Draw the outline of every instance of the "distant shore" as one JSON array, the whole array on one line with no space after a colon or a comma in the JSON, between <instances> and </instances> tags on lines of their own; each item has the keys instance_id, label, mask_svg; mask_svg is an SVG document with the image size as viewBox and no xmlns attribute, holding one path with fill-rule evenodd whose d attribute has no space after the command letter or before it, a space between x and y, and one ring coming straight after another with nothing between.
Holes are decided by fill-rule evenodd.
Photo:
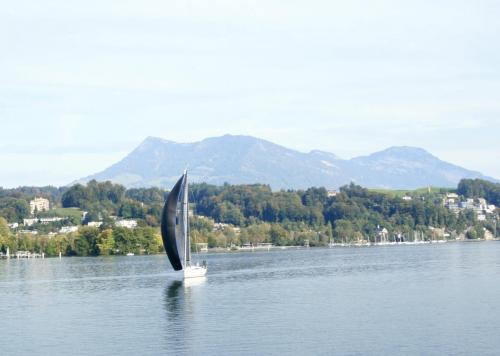
<instances>
[{"instance_id":1,"label":"distant shore","mask_svg":"<svg viewBox=\"0 0 500 356\"><path fill-rule=\"evenodd\" d=\"M220 247L210 248L206 251L199 252L193 251L194 255L229 253L267 252L289 250L325 249L353 248L370 247L405 246L428 245L441 245L445 243L460 243L499 242L500 238L495 239L477 239L455 240L441 240L417 242L400 242L378 243L350 243L344 244L340 243L336 243L326 246L273 246L263 247L259 246L253 247L226 248ZM0 253L0 259L43 259L48 258L52 259L56 258L79 257L123 257L146 256L153 256L164 255L164 252L145 254L135 254L129 255L123 254L91 256L50 256L34 252L22 251L19 257L15 254L11 254L10 257Z\"/></svg>"}]
</instances>

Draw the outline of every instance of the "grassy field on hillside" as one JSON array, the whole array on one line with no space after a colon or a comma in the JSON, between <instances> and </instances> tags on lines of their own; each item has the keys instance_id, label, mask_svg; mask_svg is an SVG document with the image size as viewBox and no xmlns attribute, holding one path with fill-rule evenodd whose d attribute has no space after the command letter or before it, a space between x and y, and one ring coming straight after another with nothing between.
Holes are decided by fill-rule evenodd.
<instances>
[{"instance_id":1,"label":"grassy field on hillside","mask_svg":"<svg viewBox=\"0 0 500 356\"><path fill-rule=\"evenodd\" d=\"M406 195L411 196L419 196L427 194L440 194L438 193L444 194L455 191L457 190L452 188L430 187L426 187L424 188L420 188L413 190L403 190L377 189L368 189L372 191L385 194L398 197L402 197Z\"/></svg>"},{"instance_id":2,"label":"grassy field on hillside","mask_svg":"<svg viewBox=\"0 0 500 356\"><path fill-rule=\"evenodd\" d=\"M40 217L68 217L77 219L81 219L83 215L83 211L77 208L56 208L42 213L40 213Z\"/></svg>"}]
</instances>

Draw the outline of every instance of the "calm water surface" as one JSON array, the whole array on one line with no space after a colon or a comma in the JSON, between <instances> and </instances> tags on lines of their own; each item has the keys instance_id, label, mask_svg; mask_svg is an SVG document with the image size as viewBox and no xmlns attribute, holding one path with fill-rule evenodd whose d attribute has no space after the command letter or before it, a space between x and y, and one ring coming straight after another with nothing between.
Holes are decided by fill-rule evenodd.
<instances>
[{"instance_id":1,"label":"calm water surface","mask_svg":"<svg viewBox=\"0 0 500 356\"><path fill-rule=\"evenodd\" d=\"M434 245L294 250L270 252L198 255L209 263L209 274L205 281L190 285L176 280L165 256L81 258L0 261L0 355L36 354L41 355L110 355L153 355L176 354L199 355L336 354L359 355L416 354L491 355L500 353L500 242L481 242Z\"/></svg>"}]
</instances>

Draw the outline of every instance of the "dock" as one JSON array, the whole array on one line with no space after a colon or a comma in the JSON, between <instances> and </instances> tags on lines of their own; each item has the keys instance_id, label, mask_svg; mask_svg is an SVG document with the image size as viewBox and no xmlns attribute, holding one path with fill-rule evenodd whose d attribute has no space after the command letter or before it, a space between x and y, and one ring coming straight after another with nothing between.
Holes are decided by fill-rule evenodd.
<instances>
[{"instance_id":1,"label":"dock","mask_svg":"<svg viewBox=\"0 0 500 356\"><path fill-rule=\"evenodd\" d=\"M14 254L10 254L9 249L7 249L6 253L0 253L0 258L7 259L13 258L20 259L28 259L39 258L44 259L45 257L45 253L38 253L27 251L18 251Z\"/></svg>"}]
</instances>

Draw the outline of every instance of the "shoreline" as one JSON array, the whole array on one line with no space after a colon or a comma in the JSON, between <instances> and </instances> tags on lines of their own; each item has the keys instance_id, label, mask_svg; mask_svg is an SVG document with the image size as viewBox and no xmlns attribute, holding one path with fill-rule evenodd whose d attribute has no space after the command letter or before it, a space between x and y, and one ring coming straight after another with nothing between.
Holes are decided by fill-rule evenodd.
<instances>
[{"instance_id":1,"label":"shoreline","mask_svg":"<svg viewBox=\"0 0 500 356\"><path fill-rule=\"evenodd\" d=\"M378 243L364 244L357 243L349 244L342 244L340 243L329 246L277 246L261 248L261 247L237 249L223 248L219 247L215 248L211 248L207 251L201 252L193 252L192 255L220 254L227 253L227 254L240 253L271 252L289 250L325 249L357 248L401 246L441 245L444 243L469 243L492 242L500 242L499 238L495 239L455 240L443 240L419 242ZM10 256L10 259L5 255L0 255L0 260L38 260L60 258L103 257L132 257L155 256L163 255L166 253L162 252L163 253L147 254L138 254L131 256L121 254L117 255L78 256L48 256L46 255L27 258L25 257L17 258L15 254Z\"/></svg>"}]
</instances>

